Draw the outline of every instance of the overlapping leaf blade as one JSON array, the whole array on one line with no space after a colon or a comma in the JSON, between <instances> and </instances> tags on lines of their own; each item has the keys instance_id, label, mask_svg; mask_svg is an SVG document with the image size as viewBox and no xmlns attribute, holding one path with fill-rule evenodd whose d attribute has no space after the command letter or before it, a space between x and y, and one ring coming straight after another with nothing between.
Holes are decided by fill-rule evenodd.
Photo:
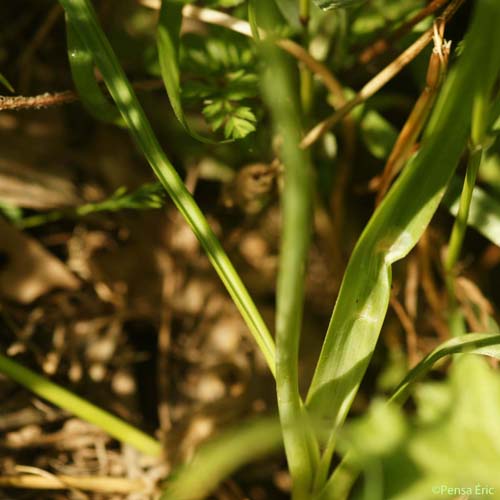
<instances>
[{"instance_id":1,"label":"overlapping leaf blade","mask_svg":"<svg viewBox=\"0 0 500 500\"><path fill-rule=\"evenodd\" d=\"M217 484L243 465L280 450L282 446L282 441L279 422L277 418L268 417L244 424L225 432L201 448L191 462L174 473L168 483L160 500L193 500L206 498L209 493L215 488Z\"/></svg>"},{"instance_id":2,"label":"overlapping leaf blade","mask_svg":"<svg viewBox=\"0 0 500 500\"><path fill-rule=\"evenodd\" d=\"M478 3L472 26L467 37L464 52L456 68L450 76L437 103L420 152L406 168L368 224L351 257L329 327L318 365L308 395L308 406L326 427L332 429L332 442L336 431L345 418L374 350L388 304L391 284L391 265L406 255L416 243L433 216L448 182L467 143L470 127L472 107L478 85L477 67L498 74L500 62L497 56L500 45L498 25L500 21L500 4L493 0L486 0Z\"/></svg>"},{"instance_id":3,"label":"overlapping leaf blade","mask_svg":"<svg viewBox=\"0 0 500 500\"><path fill-rule=\"evenodd\" d=\"M408 392L410 385L423 376L432 368L437 361L446 356L459 353L469 353L485 355L500 359L500 335L496 334L478 333L471 333L466 335L450 339L442 344L422 360L418 365L413 368L399 385L390 400L397 402L403 402Z\"/></svg>"},{"instance_id":4,"label":"overlapping leaf blade","mask_svg":"<svg viewBox=\"0 0 500 500\"><path fill-rule=\"evenodd\" d=\"M244 285L206 219L162 149L140 104L110 44L99 25L93 8L89 0L59 0L81 40L93 54L95 63L102 75L105 83L132 135L154 172L177 207L186 220L204 248L211 262L246 322L257 343L261 349L270 369L273 374L275 369L275 351L274 342L263 320Z\"/></svg>"},{"instance_id":5,"label":"overlapping leaf blade","mask_svg":"<svg viewBox=\"0 0 500 500\"><path fill-rule=\"evenodd\" d=\"M85 108L93 117L106 122L119 124L123 124L119 111L104 95L95 78L94 71L94 63L92 54L88 49L81 41L72 24L71 20L66 17L66 26L68 55L73 81L83 104Z\"/></svg>"}]
</instances>

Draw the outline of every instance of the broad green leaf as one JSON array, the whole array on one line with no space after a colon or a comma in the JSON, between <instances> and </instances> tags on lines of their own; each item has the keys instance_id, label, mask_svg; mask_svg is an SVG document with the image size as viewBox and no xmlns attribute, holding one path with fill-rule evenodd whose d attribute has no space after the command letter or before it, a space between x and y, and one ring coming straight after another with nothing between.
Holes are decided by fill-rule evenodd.
<instances>
[{"instance_id":1,"label":"broad green leaf","mask_svg":"<svg viewBox=\"0 0 500 500\"><path fill-rule=\"evenodd\" d=\"M94 71L94 62L92 54L81 41L74 28L71 21L66 16L66 28L68 56L73 80L84 107L96 119L111 123L122 124L124 123L117 108L106 98L99 86L95 78Z\"/></svg>"},{"instance_id":2,"label":"broad green leaf","mask_svg":"<svg viewBox=\"0 0 500 500\"><path fill-rule=\"evenodd\" d=\"M385 453L375 453L365 459L372 463L378 463L381 478L385 486L381 500L417 500L442 496L465 496L471 498L496 498L500 487L500 478L498 474L498 458L500 454L500 381L498 374L489 367L486 361L477 356L462 356L453 366L449 382L441 384L442 391L441 396L449 405L444 409L439 401L440 410L433 413L431 409L419 408L419 413L434 414L434 418L426 418L425 423L418 420L406 423L406 430L397 448L385 449ZM427 400L421 398L418 403L420 407L436 405L436 399ZM366 434L363 446L367 447L367 441L373 438ZM357 450L364 453L358 445Z\"/></svg>"},{"instance_id":3,"label":"broad green leaf","mask_svg":"<svg viewBox=\"0 0 500 500\"><path fill-rule=\"evenodd\" d=\"M348 461L342 463L344 477L337 475L335 482L331 480L323 491L315 500L338 500L345 499L359 472L364 474L364 488L358 488L348 496L354 500L419 500L441 497L496 498L500 487L500 478L498 474L498 458L500 454L500 375L488 366L487 362L479 356L467 354L459 357L452 366L449 379L443 383L425 383L418 389L416 401L417 409L415 417L409 418L395 405L375 401L366 415L346 425L340 436L340 447ZM477 490L478 485L489 490Z\"/></svg>"},{"instance_id":4,"label":"broad green leaf","mask_svg":"<svg viewBox=\"0 0 500 500\"><path fill-rule=\"evenodd\" d=\"M336 431L345 419L374 350L389 301L392 264L406 256L417 242L436 210L449 180L467 143L470 129L473 100L482 86L478 84L477 67L486 68L497 75L500 68L500 59L496 56L500 50L500 4L495 0L486 0L476 3L475 13L462 56L446 81L426 131L420 151L409 163L371 219L357 243L348 265L307 399L308 408L317 415L321 423L332 430L330 447L333 447Z\"/></svg>"},{"instance_id":5,"label":"broad green leaf","mask_svg":"<svg viewBox=\"0 0 500 500\"><path fill-rule=\"evenodd\" d=\"M500 246L500 202L479 187L475 187L473 192L469 215L467 222L469 226L473 227L485 237L498 246ZM455 176L450 183L447 193L443 199L443 203L455 217L458 212L459 202L462 182Z\"/></svg>"},{"instance_id":6,"label":"broad green leaf","mask_svg":"<svg viewBox=\"0 0 500 500\"><path fill-rule=\"evenodd\" d=\"M107 87L133 137L156 175L204 248L212 264L228 291L261 349L271 371L274 375L275 363L274 342L263 320L240 278L202 212L187 189L173 166L165 155L135 94L107 39L97 21L95 12L89 0L59 0L82 42L93 54L95 63L100 71Z\"/></svg>"},{"instance_id":7,"label":"broad green leaf","mask_svg":"<svg viewBox=\"0 0 500 500\"><path fill-rule=\"evenodd\" d=\"M477 484L490 489L490 495L493 499L500 490L500 478L498 474L498 458L500 454L500 380L497 374L490 368L485 360L477 356L463 356L453 365L450 380L446 387L450 394L451 406L431 424L428 421L422 431L414 433L407 447L409 457L418 468L423 477L411 480L404 491L396 496L402 500L416 500L431 485L445 485L470 489L463 492L467 495L480 498L487 495L476 490ZM425 403L421 399L420 406Z\"/></svg>"},{"instance_id":8,"label":"broad green leaf","mask_svg":"<svg viewBox=\"0 0 500 500\"><path fill-rule=\"evenodd\" d=\"M500 335L496 334L471 333L463 336L450 339L442 344L422 360L418 365L413 368L399 385L390 400L402 404L407 396L410 385L422 377L443 357L459 353L472 353L490 356L500 360Z\"/></svg>"},{"instance_id":9,"label":"broad green leaf","mask_svg":"<svg viewBox=\"0 0 500 500\"><path fill-rule=\"evenodd\" d=\"M279 419L268 417L238 426L226 432L200 448L193 460L173 473L166 486L160 500L193 500L206 498L215 487L239 468L244 465L281 450L282 442Z\"/></svg>"}]
</instances>

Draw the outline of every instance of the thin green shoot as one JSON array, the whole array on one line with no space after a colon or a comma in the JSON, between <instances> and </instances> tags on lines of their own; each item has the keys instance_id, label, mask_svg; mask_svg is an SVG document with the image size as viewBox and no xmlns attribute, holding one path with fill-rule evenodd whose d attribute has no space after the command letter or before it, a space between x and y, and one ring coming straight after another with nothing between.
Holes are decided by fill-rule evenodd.
<instances>
[{"instance_id":1,"label":"thin green shoot","mask_svg":"<svg viewBox=\"0 0 500 500\"><path fill-rule=\"evenodd\" d=\"M0 372L22 385L39 396L59 407L64 409L84 420L97 426L120 441L132 445L138 450L148 455L155 456L160 456L162 452L162 446L160 442L120 419L77 396L68 390L37 374L0 353Z\"/></svg>"},{"instance_id":2,"label":"thin green shoot","mask_svg":"<svg viewBox=\"0 0 500 500\"><path fill-rule=\"evenodd\" d=\"M276 358L276 377L278 404L287 459L292 478L292 499L297 500L307 500L310 496L314 472L319 456L319 449L303 406L299 392L298 366L300 337L304 299L304 282L310 237L312 212L312 168L309 153L300 148L301 131L300 114L297 95L290 83L293 79L280 50L270 42L263 42L259 46L262 57L265 62L263 73L263 95L271 111L275 134L279 134L282 143L281 154L284 167L284 189L281 203L283 220L277 289L276 338L277 347ZM262 11L271 14L260 4Z\"/></svg>"},{"instance_id":3,"label":"thin green shoot","mask_svg":"<svg viewBox=\"0 0 500 500\"><path fill-rule=\"evenodd\" d=\"M72 219L84 217L93 214L101 212L115 212L129 209L134 210L139 210L158 209L165 205L165 192L160 183L148 183L143 185L135 191L128 193L125 187L121 187L114 192L112 196L102 201L93 203L87 203L77 207L47 212L18 219L14 221L17 226L22 229L27 229L54 222L67 218Z\"/></svg>"}]
</instances>

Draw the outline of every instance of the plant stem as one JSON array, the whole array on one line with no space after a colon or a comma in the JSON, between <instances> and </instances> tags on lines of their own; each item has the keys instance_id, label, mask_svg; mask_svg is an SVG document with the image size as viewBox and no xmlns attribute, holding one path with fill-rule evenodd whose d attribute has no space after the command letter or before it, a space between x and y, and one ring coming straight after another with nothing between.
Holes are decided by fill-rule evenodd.
<instances>
[{"instance_id":1,"label":"plant stem","mask_svg":"<svg viewBox=\"0 0 500 500\"><path fill-rule=\"evenodd\" d=\"M300 70L300 90L302 109L303 113L307 116L310 112L312 104L313 86L313 80L311 71L305 66L301 65ZM299 11L300 21L303 28L302 37L302 44L305 50L308 50L309 40L309 30L310 8L310 0L299 0Z\"/></svg>"},{"instance_id":2,"label":"plant stem","mask_svg":"<svg viewBox=\"0 0 500 500\"><path fill-rule=\"evenodd\" d=\"M310 0L299 0L299 11L300 21L302 25L303 26L307 29L308 27L310 15Z\"/></svg>"},{"instance_id":3,"label":"plant stem","mask_svg":"<svg viewBox=\"0 0 500 500\"><path fill-rule=\"evenodd\" d=\"M147 455L160 456L162 449L160 442L118 418L103 410L43 377L26 368L0 353L0 372L4 374L44 399L99 427L115 438L131 445Z\"/></svg>"},{"instance_id":4,"label":"plant stem","mask_svg":"<svg viewBox=\"0 0 500 500\"><path fill-rule=\"evenodd\" d=\"M284 166L284 186L281 203L283 217L276 301L276 378L279 413L288 464L292 478L292 500L309 500L314 472L319 456L319 447L299 393L298 360L304 301L304 283L311 233L313 178L310 154L299 147L301 135L300 107L296 90L292 85L291 71L278 48L273 44L266 41L258 45L266 65L263 74L263 94L271 113L274 131L282 139L281 155ZM265 12L267 0L261 0L259 5ZM271 18L272 14L267 10L266 14Z\"/></svg>"},{"instance_id":5,"label":"plant stem","mask_svg":"<svg viewBox=\"0 0 500 500\"><path fill-rule=\"evenodd\" d=\"M446 277L446 281L450 302L450 326L456 318L455 275L455 269L460 256L466 231L470 208L474 187L476 183L477 175L483 159L484 144L487 134L487 120L488 114L486 109L489 101L489 92L488 85L486 82L480 92L475 96L472 113L471 134L471 151L469 159L464 183L460 199L458 212L453 226L449 244L445 259L444 265ZM450 327L451 331L460 331L460 329Z\"/></svg>"},{"instance_id":6,"label":"plant stem","mask_svg":"<svg viewBox=\"0 0 500 500\"><path fill-rule=\"evenodd\" d=\"M454 270L460 256L461 251L466 231L473 190L476 182L477 175L483 156L483 147L478 147L471 153L468 164L457 216L454 223L446 256L445 263L445 269L447 276L447 283L450 294L454 296Z\"/></svg>"}]
</instances>

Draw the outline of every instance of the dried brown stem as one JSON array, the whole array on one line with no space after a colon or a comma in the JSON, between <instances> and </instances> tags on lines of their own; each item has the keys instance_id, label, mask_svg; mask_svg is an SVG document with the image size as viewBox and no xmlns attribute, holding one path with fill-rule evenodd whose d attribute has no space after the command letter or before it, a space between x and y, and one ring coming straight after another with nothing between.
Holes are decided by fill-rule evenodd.
<instances>
[{"instance_id":1,"label":"dried brown stem","mask_svg":"<svg viewBox=\"0 0 500 500\"><path fill-rule=\"evenodd\" d=\"M133 479L110 477L80 476L75 477L64 475L46 475L20 474L11 476L0 476L0 487L7 488L39 489L42 490L54 490L75 489L103 493L122 493L147 492L147 485L142 479Z\"/></svg>"},{"instance_id":2,"label":"dried brown stem","mask_svg":"<svg viewBox=\"0 0 500 500\"><path fill-rule=\"evenodd\" d=\"M39 109L72 103L80 99L77 93L72 90L62 91L31 96L0 96L0 111L7 111L5 110L17 111L27 109ZM143 91L148 91L162 88L163 84L161 80L147 80L134 83L133 86L136 90Z\"/></svg>"},{"instance_id":3,"label":"dried brown stem","mask_svg":"<svg viewBox=\"0 0 500 500\"><path fill-rule=\"evenodd\" d=\"M434 13L451 0L433 0L418 12L409 20L387 36L380 38L364 50L362 52L359 57L359 62L362 64L369 64L374 59L389 49L393 43L411 31L411 29L421 21Z\"/></svg>"},{"instance_id":4,"label":"dried brown stem","mask_svg":"<svg viewBox=\"0 0 500 500\"><path fill-rule=\"evenodd\" d=\"M439 90L444 79L450 52L450 44L444 40L444 23L437 20L435 26L434 49L430 57L427 73L426 85L401 131L387 161L379 183L376 204L378 206L388 190L393 180L403 167L413 151L417 139L424 127L431 112Z\"/></svg>"},{"instance_id":5,"label":"dried brown stem","mask_svg":"<svg viewBox=\"0 0 500 500\"><path fill-rule=\"evenodd\" d=\"M367 83L357 94L352 100L348 102L328 118L318 124L309 131L302 141L301 147L305 149L313 144L341 120L357 106L371 97L382 88L419 54L433 39L434 33L434 28L430 28L398 57ZM443 14L442 18L445 23L453 16L465 0L452 0Z\"/></svg>"},{"instance_id":6,"label":"dried brown stem","mask_svg":"<svg viewBox=\"0 0 500 500\"><path fill-rule=\"evenodd\" d=\"M412 320L403 306L395 296L391 296L390 301L391 306L398 318L406 334L406 341L408 353L408 363L410 368L414 366L418 363L418 358L417 343L418 337Z\"/></svg>"}]
</instances>

